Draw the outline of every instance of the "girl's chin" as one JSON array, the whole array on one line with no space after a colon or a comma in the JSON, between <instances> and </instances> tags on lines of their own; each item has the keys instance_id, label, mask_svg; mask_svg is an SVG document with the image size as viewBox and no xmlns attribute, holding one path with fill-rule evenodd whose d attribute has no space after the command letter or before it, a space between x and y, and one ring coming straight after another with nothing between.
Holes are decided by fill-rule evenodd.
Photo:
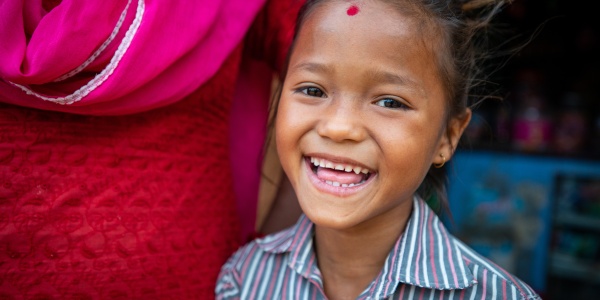
<instances>
[{"instance_id":1,"label":"girl's chin","mask_svg":"<svg viewBox=\"0 0 600 300\"><path fill-rule=\"evenodd\" d=\"M331 213L331 211L322 211L311 213L310 211L306 213L307 217L314 223L316 227L329 230L343 230L348 229L355 226L356 221L353 221L351 217L335 213Z\"/></svg>"}]
</instances>

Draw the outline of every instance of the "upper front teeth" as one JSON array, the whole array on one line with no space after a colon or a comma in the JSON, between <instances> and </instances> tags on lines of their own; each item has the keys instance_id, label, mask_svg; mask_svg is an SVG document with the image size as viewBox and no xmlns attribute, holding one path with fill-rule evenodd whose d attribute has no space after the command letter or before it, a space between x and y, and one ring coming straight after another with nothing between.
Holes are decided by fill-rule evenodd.
<instances>
[{"instance_id":1,"label":"upper front teeth","mask_svg":"<svg viewBox=\"0 0 600 300\"><path fill-rule=\"evenodd\" d=\"M370 172L368 169L350 165L344 164L339 164L328 161L324 159L322 159L311 157L310 160L311 162L314 166L326 168L338 170L343 170L346 172L354 172L357 174L361 173L366 174Z\"/></svg>"}]
</instances>

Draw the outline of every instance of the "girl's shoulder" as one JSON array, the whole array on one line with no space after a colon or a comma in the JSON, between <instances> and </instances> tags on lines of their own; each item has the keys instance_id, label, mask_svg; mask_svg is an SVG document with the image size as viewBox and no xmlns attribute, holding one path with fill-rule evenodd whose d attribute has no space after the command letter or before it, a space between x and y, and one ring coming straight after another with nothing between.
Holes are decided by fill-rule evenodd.
<instances>
[{"instance_id":1,"label":"girl's shoulder","mask_svg":"<svg viewBox=\"0 0 600 300\"><path fill-rule=\"evenodd\" d=\"M296 236L298 233L298 224L282 231L256 239L239 248L228 260L222 267L218 278L215 292L217 299L238 299L249 291L253 294L258 286L264 285L265 282L271 282L271 278L278 276L278 274L285 273L284 266L290 251L294 242L298 242Z\"/></svg>"},{"instance_id":2,"label":"girl's shoulder","mask_svg":"<svg viewBox=\"0 0 600 300\"><path fill-rule=\"evenodd\" d=\"M297 223L293 226L275 233L267 235L263 237L257 238L239 248L228 260L222 268L222 270L230 270L238 272L243 271L246 266L254 261L267 259L270 257L274 257L283 255L288 252L289 252L294 242L298 242L297 236L308 231L312 230L312 224L306 217L301 216Z\"/></svg>"},{"instance_id":3,"label":"girl's shoulder","mask_svg":"<svg viewBox=\"0 0 600 300\"><path fill-rule=\"evenodd\" d=\"M479 294L483 295L497 293L497 295L503 295L505 299L541 299L541 297L527 284L517 277L485 257L475 251L457 238L453 237L454 243L457 250L459 250L463 260L465 261L465 265L473 275L474 279L474 284L468 289L470 293Z\"/></svg>"},{"instance_id":4,"label":"girl's shoulder","mask_svg":"<svg viewBox=\"0 0 600 300\"><path fill-rule=\"evenodd\" d=\"M392 250L380 275L373 285L374 298L386 298L392 295L394 299L405 297L409 298L416 294L422 295L424 299L432 297L436 299L475 299L539 299L538 295L526 284L516 277L482 256L459 240L447 230L444 224L424 201L420 197L415 197L412 214L404 232L399 238Z\"/></svg>"}]
</instances>

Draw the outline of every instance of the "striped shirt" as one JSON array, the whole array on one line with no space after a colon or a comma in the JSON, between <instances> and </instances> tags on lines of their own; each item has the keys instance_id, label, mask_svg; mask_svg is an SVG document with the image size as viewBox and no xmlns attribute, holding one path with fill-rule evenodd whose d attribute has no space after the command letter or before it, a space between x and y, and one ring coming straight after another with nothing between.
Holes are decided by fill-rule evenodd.
<instances>
[{"instance_id":1,"label":"striped shirt","mask_svg":"<svg viewBox=\"0 0 600 300\"><path fill-rule=\"evenodd\" d=\"M415 197L413 211L404 233L400 236L386 259L382 271L357 299L541 299L538 295L526 284L474 251L451 235L424 201ZM217 284L216 293L217 299L326 299L323 290L322 276L318 267L313 246L313 223L303 215L295 225L281 232L258 239L239 249L222 268Z\"/></svg>"}]
</instances>

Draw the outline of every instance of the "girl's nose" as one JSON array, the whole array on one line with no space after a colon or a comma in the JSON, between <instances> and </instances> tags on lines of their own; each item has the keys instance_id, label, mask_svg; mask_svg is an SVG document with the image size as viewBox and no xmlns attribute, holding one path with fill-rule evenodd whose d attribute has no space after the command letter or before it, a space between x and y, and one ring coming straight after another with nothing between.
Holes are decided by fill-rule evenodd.
<instances>
[{"instance_id":1,"label":"girl's nose","mask_svg":"<svg viewBox=\"0 0 600 300\"><path fill-rule=\"evenodd\" d=\"M366 130L362 124L362 120L357 108L347 105L340 105L338 101L333 101L329 107L321 114L319 122L316 129L318 134L322 137L327 138L333 141L338 142L350 141L359 142L365 139L366 135Z\"/></svg>"}]
</instances>

